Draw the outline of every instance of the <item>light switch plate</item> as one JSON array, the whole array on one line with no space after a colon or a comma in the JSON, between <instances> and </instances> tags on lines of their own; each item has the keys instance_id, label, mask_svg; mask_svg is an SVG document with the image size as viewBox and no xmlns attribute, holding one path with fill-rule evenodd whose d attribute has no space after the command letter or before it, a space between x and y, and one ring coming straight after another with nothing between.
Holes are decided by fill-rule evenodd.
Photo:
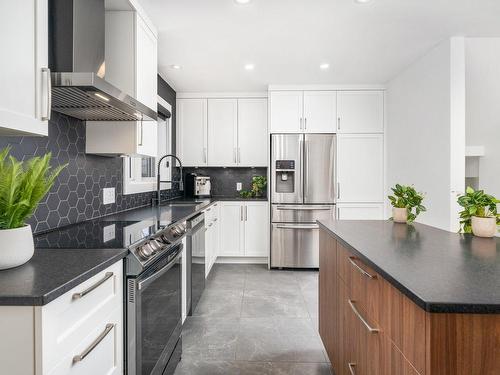
<instances>
[{"instance_id":1,"label":"light switch plate","mask_svg":"<svg viewBox=\"0 0 500 375\"><path fill-rule=\"evenodd\" d=\"M237 191L241 191L242 189L242 184L241 182L237 182L236 185L236 189Z\"/></svg>"},{"instance_id":2,"label":"light switch plate","mask_svg":"<svg viewBox=\"0 0 500 375\"><path fill-rule=\"evenodd\" d=\"M103 203L104 205L111 204L115 203L115 188L104 188L103 191Z\"/></svg>"},{"instance_id":3,"label":"light switch plate","mask_svg":"<svg viewBox=\"0 0 500 375\"><path fill-rule=\"evenodd\" d=\"M111 224L103 228L103 242L107 242L111 240L115 239L115 224Z\"/></svg>"}]
</instances>

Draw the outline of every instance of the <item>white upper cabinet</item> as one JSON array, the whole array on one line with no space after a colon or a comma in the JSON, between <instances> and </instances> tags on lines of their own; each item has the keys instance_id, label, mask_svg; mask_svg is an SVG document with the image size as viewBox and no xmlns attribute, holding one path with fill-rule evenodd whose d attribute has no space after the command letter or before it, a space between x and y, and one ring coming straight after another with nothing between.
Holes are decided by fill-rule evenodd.
<instances>
[{"instance_id":1,"label":"white upper cabinet","mask_svg":"<svg viewBox=\"0 0 500 375\"><path fill-rule=\"evenodd\" d=\"M337 100L337 92L333 91L304 91L304 98L303 131L310 133L334 133L336 128Z\"/></svg>"},{"instance_id":2,"label":"white upper cabinet","mask_svg":"<svg viewBox=\"0 0 500 375\"><path fill-rule=\"evenodd\" d=\"M238 128L238 104L237 99L208 99L208 166L231 166L237 164L238 158L238 148L237 144L238 136L237 132Z\"/></svg>"},{"instance_id":3,"label":"white upper cabinet","mask_svg":"<svg viewBox=\"0 0 500 375\"><path fill-rule=\"evenodd\" d=\"M270 133L334 133L336 130L337 106L337 91L271 91L269 95L270 111L269 109L270 127Z\"/></svg>"},{"instance_id":4,"label":"white upper cabinet","mask_svg":"<svg viewBox=\"0 0 500 375\"><path fill-rule=\"evenodd\" d=\"M383 134L341 134L337 136L337 202L382 202L384 198L384 153Z\"/></svg>"},{"instance_id":5,"label":"white upper cabinet","mask_svg":"<svg viewBox=\"0 0 500 375\"><path fill-rule=\"evenodd\" d=\"M207 99L178 99L176 108L177 112L177 153L185 166L207 166Z\"/></svg>"},{"instance_id":6,"label":"white upper cabinet","mask_svg":"<svg viewBox=\"0 0 500 375\"><path fill-rule=\"evenodd\" d=\"M271 91L269 94L269 125L271 133L279 133L302 132L303 110L303 91Z\"/></svg>"},{"instance_id":7,"label":"white upper cabinet","mask_svg":"<svg viewBox=\"0 0 500 375\"><path fill-rule=\"evenodd\" d=\"M156 111L157 107L157 39L156 35L137 11L106 11L105 45L106 73L105 77L107 81ZM86 131L87 137L86 152L93 154L119 154L133 156L145 156L158 157L158 127L156 121L148 121L118 122L114 121L102 122L87 121Z\"/></svg>"},{"instance_id":8,"label":"white upper cabinet","mask_svg":"<svg viewBox=\"0 0 500 375\"><path fill-rule=\"evenodd\" d=\"M238 165L254 167L263 166L267 166L268 162L267 117L267 99L261 98L249 98L247 99L238 99L238 151L237 155L238 161Z\"/></svg>"},{"instance_id":9,"label":"white upper cabinet","mask_svg":"<svg viewBox=\"0 0 500 375\"><path fill-rule=\"evenodd\" d=\"M136 99L147 106L156 111L157 107L157 87L158 83L157 72L157 40L155 35L139 15L136 13L136 75ZM137 136L138 140L137 153L141 155L153 156L156 157L158 153L157 144L157 121L145 121L137 123Z\"/></svg>"},{"instance_id":10,"label":"white upper cabinet","mask_svg":"<svg viewBox=\"0 0 500 375\"><path fill-rule=\"evenodd\" d=\"M339 91L337 97L337 133L383 133L384 129L384 95L383 91Z\"/></svg>"},{"instance_id":11,"label":"white upper cabinet","mask_svg":"<svg viewBox=\"0 0 500 375\"><path fill-rule=\"evenodd\" d=\"M0 1L0 35L2 54L0 61L1 81L2 88L0 92L0 136L9 135L48 135L48 120L50 116L50 83L51 79L48 67L48 11L47 0L39 0L35 1Z\"/></svg>"},{"instance_id":12,"label":"white upper cabinet","mask_svg":"<svg viewBox=\"0 0 500 375\"><path fill-rule=\"evenodd\" d=\"M237 98L203 99L179 98L177 102L177 152L186 166L247 166L252 167L267 166L267 98Z\"/></svg>"}]
</instances>

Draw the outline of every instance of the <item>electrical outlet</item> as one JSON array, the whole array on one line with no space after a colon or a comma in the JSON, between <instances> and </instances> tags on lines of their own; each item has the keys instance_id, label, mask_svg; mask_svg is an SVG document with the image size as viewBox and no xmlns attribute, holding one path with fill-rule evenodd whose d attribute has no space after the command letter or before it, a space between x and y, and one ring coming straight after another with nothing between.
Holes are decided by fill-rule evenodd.
<instances>
[{"instance_id":1,"label":"electrical outlet","mask_svg":"<svg viewBox=\"0 0 500 375\"><path fill-rule=\"evenodd\" d=\"M236 185L236 189L237 191L241 191L242 189L242 184L241 182L237 182Z\"/></svg>"},{"instance_id":2,"label":"electrical outlet","mask_svg":"<svg viewBox=\"0 0 500 375\"><path fill-rule=\"evenodd\" d=\"M115 224L111 224L103 228L103 242L107 242L111 240L115 239Z\"/></svg>"},{"instance_id":3,"label":"electrical outlet","mask_svg":"<svg viewBox=\"0 0 500 375\"><path fill-rule=\"evenodd\" d=\"M115 188L104 188L103 191L103 203L104 205L111 204L115 203Z\"/></svg>"}]
</instances>

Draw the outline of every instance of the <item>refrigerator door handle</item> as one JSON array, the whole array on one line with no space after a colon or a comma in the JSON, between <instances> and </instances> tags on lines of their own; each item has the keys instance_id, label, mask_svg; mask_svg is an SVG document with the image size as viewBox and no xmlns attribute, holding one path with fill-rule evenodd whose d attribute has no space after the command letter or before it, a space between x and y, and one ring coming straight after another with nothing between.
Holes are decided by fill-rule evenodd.
<instances>
[{"instance_id":1,"label":"refrigerator door handle","mask_svg":"<svg viewBox=\"0 0 500 375\"><path fill-rule=\"evenodd\" d=\"M300 211L305 210L331 210L332 208L332 206L277 206L277 209L280 210L298 210Z\"/></svg>"},{"instance_id":2,"label":"refrigerator door handle","mask_svg":"<svg viewBox=\"0 0 500 375\"><path fill-rule=\"evenodd\" d=\"M309 156L309 144L307 140L304 140L304 150L305 148L303 162L304 160L304 196L304 202L305 202L308 196L309 186L308 188L309 180L309 170L308 166Z\"/></svg>"}]
</instances>

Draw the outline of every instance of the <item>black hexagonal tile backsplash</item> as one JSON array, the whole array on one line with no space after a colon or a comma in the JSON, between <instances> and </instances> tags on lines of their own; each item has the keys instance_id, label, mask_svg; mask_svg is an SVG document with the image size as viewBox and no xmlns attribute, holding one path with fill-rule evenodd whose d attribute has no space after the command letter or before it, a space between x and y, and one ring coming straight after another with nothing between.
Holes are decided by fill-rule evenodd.
<instances>
[{"instance_id":1,"label":"black hexagonal tile backsplash","mask_svg":"<svg viewBox=\"0 0 500 375\"><path fill-rule=\"evenodd\" d=\"M41 202L34 215L29 221L35 233L44 231L66 225L91 219L125 210L150 204L154 193L144 193L128 195L123 195L122 168L123 159L119 157L104 157L85 154L85 122L53 112L52 119L49 123L49 137L0 137L0 150L9 144L12 148L10 153L19 160L26 160L34 156L40 156L48 152L53 153L52 165L69 164L60 174L51 190ZM116 191L116 204L102 205L102 188L115 187ZM172 198L181 194L176 190L167 190L162 192L162 198Z\"/></svg>"}]
</instances>

